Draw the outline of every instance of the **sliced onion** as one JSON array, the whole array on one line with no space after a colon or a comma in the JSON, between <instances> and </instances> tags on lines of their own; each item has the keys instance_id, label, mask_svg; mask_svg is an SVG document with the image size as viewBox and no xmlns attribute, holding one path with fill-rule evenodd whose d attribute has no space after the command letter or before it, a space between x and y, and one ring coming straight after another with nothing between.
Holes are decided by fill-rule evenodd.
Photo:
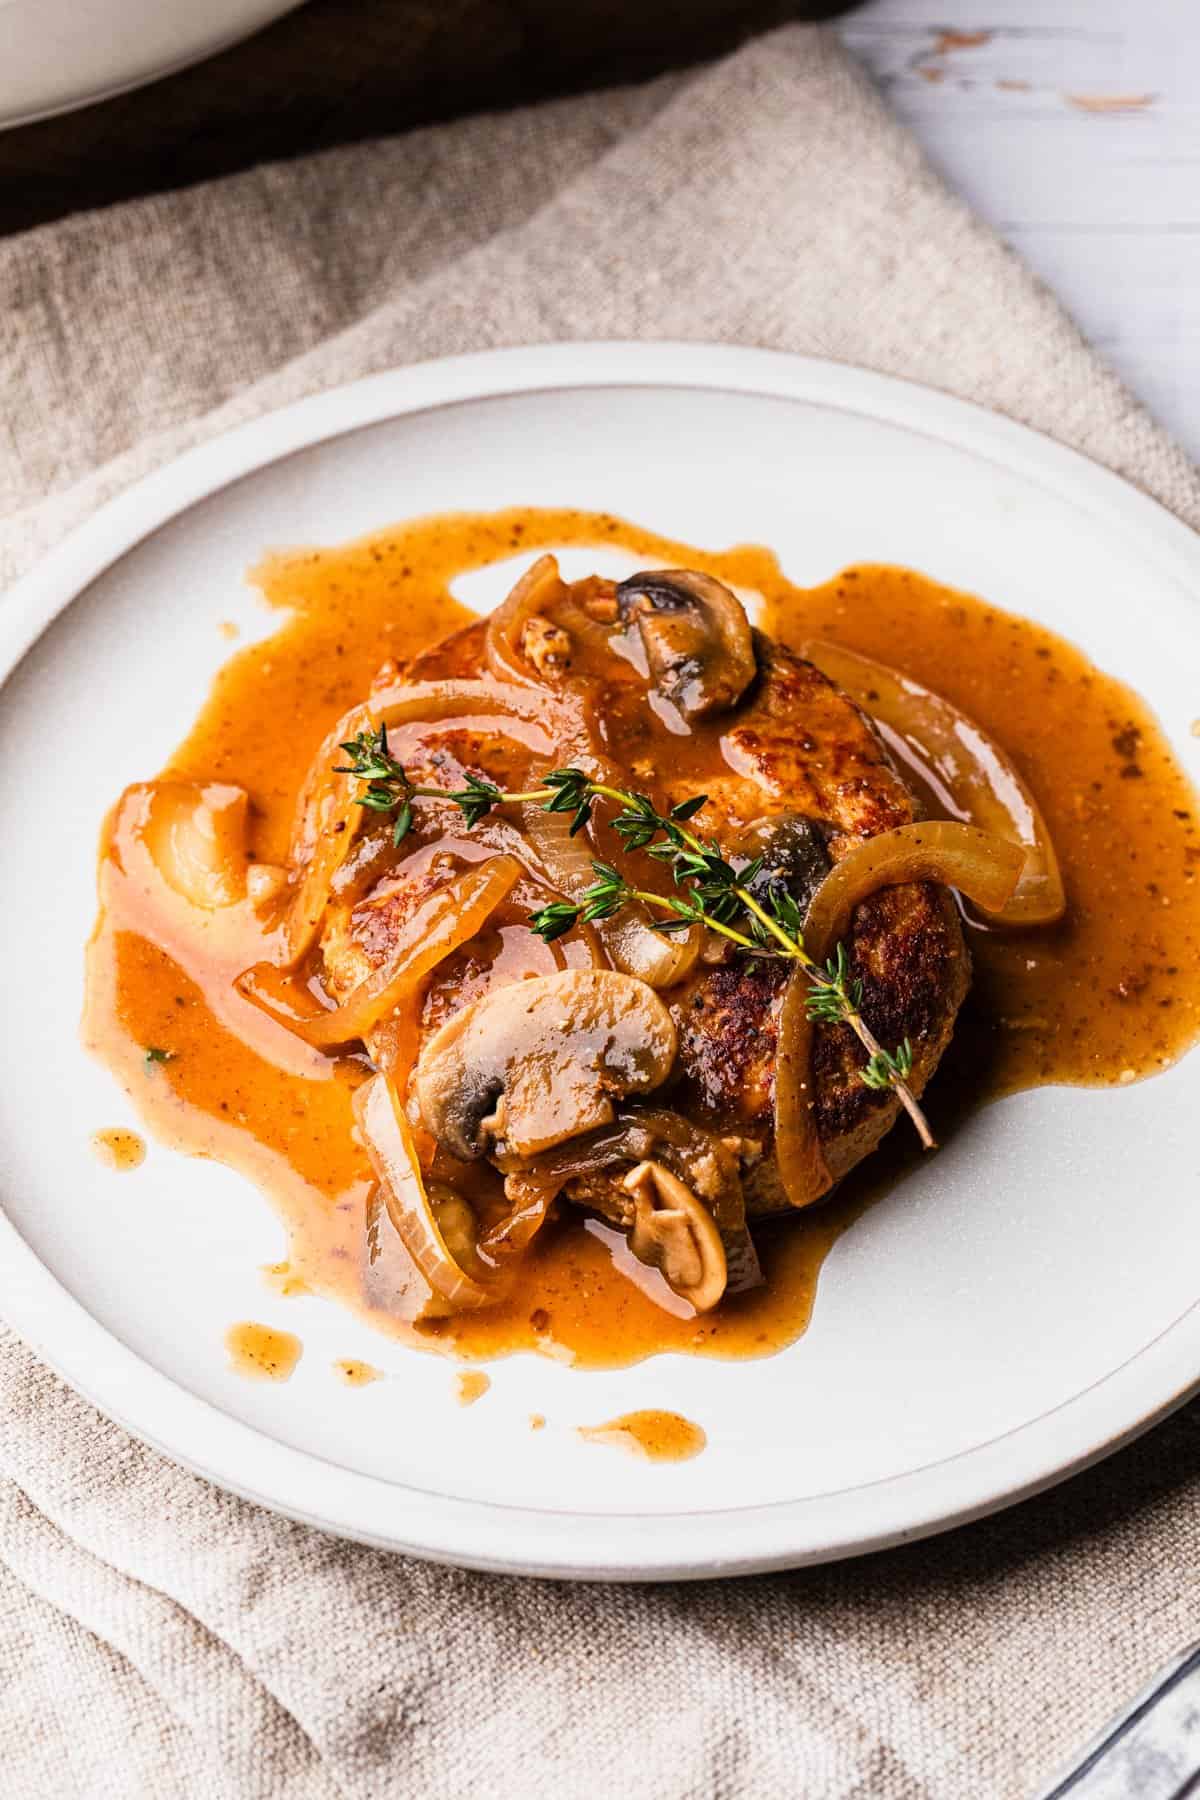
<instances>
[{"instance_id":1,"label":"sliced onion","mask_svg":"<svg viewBox=\"0 0 1200 1800\"><path fill-rule=\"evenodd\" d=\"M326 790L355 785L351 776L342 785L329 779L334 765L344 760L339 747L362 729L383 724L390 728L413 722L437 723L473 714L507 716L542 725L552 732L564 707L552 705L548 714L546 694L533 695L523 687L502 685L492 681L463 679L414 683L395 683L373 693L368 703L351 708L329 731L312 763L301 795L293 837L302 854L311 848L329 808L325 803Z\"/></svg>"},{"instance_id":2,"label":"sliced onion","mask_svg":"<svg viewBox=\"0 0 1200 1800\"><path fill-rule=\"evenodd\" d=\"M289 910L286 937L288 963L294 965L306 954L317 937L328 905L333 879L352 850L363 813L355 804L356 780L335 770L344 755L339 746L357 735L370 722L366 708L359 707L343 717L321 743L302 790L289 858L303 870Z\"/></svg>"},{"instance_id":3,"label":"sliced onion","mask_svg":"<svg viewBox=\"0 0 1200 1800\"><path fill-rule=\"evenodd\" d=\"M1003 925L1030 926L1049 924L1063 917L1066 903L1062 878L1053 842L1035 797L1011 759L993 739L949 701L896 670L828 641L806 644L803 654L849 695L862 710L895 733L935 775L955 811L977 827L1021 845L1026 851L1025 865L1015 890L996 920Z\"/></svg>"},{"instance_id":4,"label":"sliced onion","mask_svg":"<svg viewBox=\"0 0 1200 1800\"><path fill-rule=\"evenodd\" d=\"M775 1151L780 1177L791 1206L803 1209L828 1192L834 1181L825 1161L817 1127L815 1082L812 1068L813 1026L806 1007L812 987L801 968L793 968L786 985L779 1022L775 1083Z\"/></svg>"},{"instance_id":5,"label":"sliced onion","mask_svg":"<svg viewBox=\"0 0 1200 1800\"><path fill-rule=\"evenodd\" d=\"M805 946L813 960L824 962L844 934L859 903L881 888L928 880L957 888L984 911L997 915L1005 907L1021 875L1025 854L1023 848L968 825L941 820L899 827L861 842L829 872L811 901L804 928ZM828 1192L833 1180L824 1158L816 1118L816 1094L812 1063L814 1031L806 1006L812 988L802 969L794 968L786 986L780 1015L775 1084L775 1149L780 1176L791 1205L804 1208Z\"/></svg>"},{"instance_id":6,"label":"sliced onion","mask_svg":"<svg viewBox=\"0 0 1200 1800\"><path fill-rule=\"evenodd\" d=\"M682 981L693 969L702 948L704 933L696 925L683 932L667 934L654 930L641 903L628 905L610 919L598 921L595 928L613 967L640 978L658 990ZM571 836L571 814L546 812L540 804L532 803L522 808L522 824L551 884L576 904L595 880L593 862L596 852L589 830ZM620 770L597 753L589 741L578 734L564 747L570 752L563 762L582 769L591 780L613 787L625 786ZM653 871L641 885L651 885L657 878L657 864ZM612 851L603 860L613 861Z\"/></svg>"},{"instance_id":7,"label":"sliced onion","mask_svg":"<svg viewBox=\"0 0 1200 1800\"><path fill-rule=\"evenodd\" d=\"M220 783L203 784L169 779L156 782L150 791L141 838L164 881L181 897L196 906L209 911L232 905L246 897L246 840L248 796L242 788Z\"/></svg>"},{"instance_id":8,"label":"sliced onion","mask_svg":"<svg viewBox=\"0 0 1200 1800\"><path fill-rule=\"evenodd\" d=\"M536 689L543 694L550 691L523 655L521 645L525 625L532 618L542 615L548 607L566 598L567 590L561 579L556 559L547 553L539 558L519 580L506 599L489 617L485 639L485 657L488 670L499 681Z\"/></svg>"},{"instance_id":9,"label":"sliced onion","mask_svg":"<svg viewBox=\"0 0 1200 1800\"><path fill-rule=\"evenodd\" d=\"M493 1302L498 1296L493 1286L473 1277L451 1252L438 1219L435 1203L426 1187L396 1081L390 1075L377 1074L355 1092L354 1109L358 1126L392 1222L422 1276L453 1311L477 1309Z\"/></svg>"},{"instance_id":10,"label":"sliced onion","mask_svg":"<svg viewBox=\"0 0 1200 1800\"><path fill-rule=\"evenodd\" d=\"M946 821L928 821L901 826L862 841L831 869L811 901L804 928L805 945L811 957L822 963L845 932L854 910L863 899L882 888L929 880L957 889L989 916L1001 917L1020 879L1026 853L1020 846L970 825Z\"/></svg>"},{"instance_id":11,"label":"sliced onion","mask_svg":"<svg viewBox=\"0 0 1200 1800\"><path fill-rule=\"evenodd\" d=\"M614 968L639 977L657 990L669 987L682 980L693 968L701 948L702 934L696 926L683 933L667 935L653 929L641 904L630 904L610 919L597 921L594 928ZM523 808L523 822L532 846L551 885L577 904L596 878L592 863L598 851L585 833L570 835L570 814L545 812L538 804Z\"/></svg>"},{"instance_id":12,"label":"sliced onion","mask_svg":"<svg viewBox=\"0 0 1200 1800\"><path fill-rule=\"evenodd\" d=\"M561 624L571 638L573 645L581 645L597 656L602 657L612 655L614 637L623 638L626 629L620 622L614 596L612 622L607 624L591 615L580 602L570 595L555 611L555 622Z\"/></svg>"},{"instance_id":13,"label":"sliced onion","mask_svg":"<svg viewBox=\"0 0 1200 1800\"><path fill-rule=\"evenodd\" d=\"M502 735L504 718L515 718L545 731L547 748L578 725L578 715L541 692L482 681L463 680L394 686L373 695L368 705L356 707L342 717L322 742L302 792L293 839L293 860L304 868L292 905L288 933L288 963L294 966L308 952L319 933L335 878L350 853L365 815L357 802L361 784L357 777L337 772L345 757L340 746L365 729L392 728L411 723L434 725L479 716L494 718Z\"/></svg>"},{"instance_id":14,"label":"sliced onion","mask_svg":"<svg viewBox=\"0 0 1200 1800\"><path fill-rule=\"evenodd\" d=\"M469 870L429 896L403 925L393 954L360 983L341 1005L314 1017L297 1016L282 970L273 964L259 964L238 976L237 987L246 997L314 1047L329 1050L366 1039L376 1026L410 997L426 974L478 931L507 896L522 873L521 866L511 857L499 856Z\"/></svg>"},{"instance_id":15,"label":"sliced onion","mask_svg":"<svg viewBox=\"0 0 1200 1800\"><path fill-rule=\"evenodd\" d=\"M486 1233L480 1243L480 1249L484 1257L499 1264L524 1254L546 1221L556 1196L555 1192L549 1185L514 1174L505 1181L505 1194L510 1203L510 1212Z\"/></svg>"}]
</instances>

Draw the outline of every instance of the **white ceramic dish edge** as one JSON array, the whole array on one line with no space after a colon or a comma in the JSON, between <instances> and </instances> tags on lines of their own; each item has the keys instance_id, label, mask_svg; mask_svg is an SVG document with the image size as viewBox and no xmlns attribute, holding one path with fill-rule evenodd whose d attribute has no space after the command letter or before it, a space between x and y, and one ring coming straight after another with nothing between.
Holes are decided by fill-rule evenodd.
<instances>
[{"instance_id":1,"label":"white ceramic dish edge","mask_svg":"<svg viewBox=\"0 0 1200 1800\"><path fill-rule=\"evenodd\" d=\"M1128 1362L1053 1411L938 1465L937 1502L930 1501L927 1468L850 1491L733 1510L636 1517L554 1512L430 1498L271 1441L187 1392L113 1339L50 1275L7 1219L0 1215L0 1283L7 1320L72 1386L145 1442L231 1490L308 1524L373 1544L483 1569L567 1578L636 1579L698 1578L793 1566L866 1552L961 1524L1037 1492L1111 1453L1184 1401L1200 1382L1200 1306L1194 1307ZM6 677L41 631L97 575L176 513L278 457L380 419L478 397L568 387L671 385L777 395L858 411L967 447L1007 468L1029 473L1084 509L1101 509L1137 539L1140 552L1192 588L1200 588L1200 541L1167 511L1116 476L1028 429L945 395L861 370L768 352L676 344L584 344L491 352L391 372L299 402L188 453L108 503L11 590L0 619L0 676ZM312 1505L298 1509L286 1495L310 1492Z\"/></svg>"}]
</instances>

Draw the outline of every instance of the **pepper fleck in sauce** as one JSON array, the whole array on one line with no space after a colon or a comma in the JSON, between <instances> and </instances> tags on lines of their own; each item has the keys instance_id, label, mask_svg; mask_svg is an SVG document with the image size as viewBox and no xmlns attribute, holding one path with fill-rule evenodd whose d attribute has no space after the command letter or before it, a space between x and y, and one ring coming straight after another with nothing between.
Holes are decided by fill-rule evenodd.
<instances>
[{"instance_id":1,"label":"pepper fleck in sauce","mask_svg":"<svg viewBox=\"0 0 1200 1800\"><path fill-rule=\"evenodd\" d=\"M362 1387L383 1379L383 1372L372 1364L358 1359L340 1359L333 1364L335 1372L342 1383L350 1387Z\"/></svg>"},{"instance_id":2,"label":"pepper fleck in sauce","mask_svg":"<svg viewBox=\"0 0 1200 1800\"><path fill-rule=\"evenodd\" d=\"M1017 935L968 923L974 986L925 1107L944 1137L960 1113L1000 1094L1043 1083L1127 1084L1176 1060L1200 1034L1200 836L1197 798L1147 707L1127 688L1046 629L902 568L859 566L812 590L789 584L769 550L751 546L715 553L675 542L606 515L545 509L422 519L345 547L273 556L253 576L268 602L287 616L269 641L241 649L220 672L203 712L169 766L173 778L237 784L251 793L253 859L285 862L298 787L330 723L362 698L386 657L408 658L473 617L449 594L451 580L468 570L546 548L574 546L629 551L646 563L699 568L764 598L763 629L794 645L825 637L900 668L962 707L1014 757L1042 804L1064 871L1070 906L1062 924ZM307 1051L232 992L230 960L153 942L118 832L110 825L101 852L101 915L89 949L86 1038L123 1081L152 1132L174 1146L239 1167L272 1196L290 1227L289 1278L352 1305L393 1336L474 1359L530 1348L583 1366L619 1366L664 1349L750 1357L779 1349L806 1328L824 1256L875 1194L895 1185L921 1153L902 1127L843 1183L832 1201L758 1231L765 1285L697 1318L667 1313L613 1268L619 1234L596 1220L552 1224L539 1235L507 1298L491 1309L413 1328L386 1311L386 1248L365 1230L370 1171L352 1130L351 1095L361 1068ZM169 1052L151 1084L143 1078L147 1042Z\"/></svg>"}]
</instances>

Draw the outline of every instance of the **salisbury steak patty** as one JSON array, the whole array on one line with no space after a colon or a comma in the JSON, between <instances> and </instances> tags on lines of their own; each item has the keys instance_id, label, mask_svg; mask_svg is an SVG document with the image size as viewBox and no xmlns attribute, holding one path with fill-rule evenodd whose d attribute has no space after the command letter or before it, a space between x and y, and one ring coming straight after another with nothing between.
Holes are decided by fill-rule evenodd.
<instances>
[{"instance_id":1,"label":"salisbury steak patty","mask_svg":"<svg viewBox=\"0 0 1200 1800\"><path fill-rule=\"evenodd\" d=\"M871 722L814 666L760 635L755 639L761 677L723 734L721 749L730 772L704 784L724 818L715 835L755 853L783 838L782 875L789 876L785 830L747 829L749 821L775 821L803 822L834 863L863 839L914 820L914 802ZM881 890L856 909L847 945L852 974L863 982L863 1015L881 1043L891 1046L908 1037L914 1048L913 1091L920 1093L949 1042L957 1012L969 984L969 959L954 902L944 889L925 883ZM690 979L674 1000L683 1063L697 1112L759 1137L773 1122L776 1027L787 971L777 963L751 962L735 955ZM814 1067L818 1126L829 1171L838 1179L874 1147L894 1121L900 1104L892 1093L869 1090L858 1077L865 1056L848 1025L818 1027L815 1034ZM771 1157L766 1154L746 1171L747 1195L752 1211L786 1206ZM792 887L803 906L814 890L820 872L806 869Z\"/></svg>"},{"instance_id":2,"label":"salisbury steak patty","mask_svg":"<svg viewBox=\"0 0 1200 1800\"><path fill-rule=\"evenodd\" d=\"M664 730L660 712L647 705L647 676L622 655L597 655L594 632L577 658L559 619L548 656L541 637L526 639L525 651L548 686L586 674L609 752L629 773L629 782L670 805L703 790L710 798L695 828L719 841L727 855L765 856L764 874L785 880L803 908L828 868L861 840L913 820L914 802L871 722L815 667L759 633L754 638L755 677L736 705L687 739ZM772 1154L777 1023L787 971L783 963L747 959L715 938L689 979L664 994L677 1024L680 1051L669 1102L678 1112L719 1130L740 1155L749 1209L759 1214L787 1207ZM910 1039L915 1053L910 1086L919 1094L948 1043L969 979L968 958L953 900L937 885L919 884L881 891L857 908L847 941L852 973L863 982L863 1015L883 1045ZM838 1178L871 1150L894 1122L899 1104L893 1093L869 1090L858 1077L865 1055L847 1025L816 1027L814 1066L818 1126L829 1171ZM387 919L405 917L417 898L397 890L393 876L382 912L376 894L371 924L357 913L335 921L323 944L332 986L348 986L386 952ZM408 680L434 680L484 675L482 620L418 656L403 673ZM463 769L498 777L490 746L449 740L439 781L454 785ZM590 618L602 617L611 585L594 580L571 588L577 617L583 590ZM439 985L438 1020L456 1000ZM441 828L462 834L449 817Z\"/></svg>"}]
</instances>

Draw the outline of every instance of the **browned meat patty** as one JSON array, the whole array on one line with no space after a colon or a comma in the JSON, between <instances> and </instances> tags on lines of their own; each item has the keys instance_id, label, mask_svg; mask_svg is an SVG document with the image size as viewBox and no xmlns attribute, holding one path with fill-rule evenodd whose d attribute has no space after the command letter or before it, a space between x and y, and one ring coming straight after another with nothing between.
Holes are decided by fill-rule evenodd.
<instances>
[{"instance_id":1,"label":"browned meat patty","mask_svg":"<svg viewBox=\"0 0 1200 1800\"><path fill-rule=\"evenodd\" d=\"M702 789L710 799L697 825L732 852L765 857L805 903L826 869L862 839L913 820L914 802L871 722L813 666L775 642L755 637L758 676L741 702L709 733L708 764L702 769L666 736L645 705L645 681L615 656L597 705L615 755L660 801L675 802ZM680 1064L668 1103L694 1120L716 1128L741 1154L748 1209L759 1214L786 1207L772 1152L777 1023L786 971L780 963L747 960L716 944L689 979L665 995L679 1029ZM919 1094L949 1041L969 980L969 961L953 900L934 884L885 889L857 909L847 945L853 973L863 982L863 1015L885 1046L910 1038L915 1058L911 1085ZM816 1029L814 1059L818 1127L830 1173L839 1178L875 1146L897 1117L895 1096L870 1090L857 1078L864 1054L846 1025ZM344 991L386 952L388 940L437 873L429 870L331 921L323 946L332 986ZM480 621L418 656L404 673L413 681L480 676L484 627ZM452 783L468 768L496 776L497 745L447 735L437 780ZM546 679L570 667L570 645L558 633L526 644L527 652L546 650ZM435 1023L475 991L465 968L460 1001L452 983L439 982ZM449 817L443 828L462 836Z\"/></svg>"},{"instance_id":2,"label":"browned meat patty","mask_svg":"<svg viewBox=\"0 0 1200 1800\"><path fill-rule=\"evenodd\" d=\"M762 678L723 736L723 754L733 773L705 784L726 819L716 835L734 843L752 818L802 820L815 828L832 862L864 838L913 821L914 802L870 721L811 664L760 637L756 643ZM883 890L856 909L847 946L853 975L863 981L863 1015L882 1044L892 1046L909 1037L914 1048L913 1089L920 1093L947 1046L971 973L955 903L944 889L925 883ZM695 975L673 1000L684 1066L697 1111L735 1127L738 1121L768 1150L762 1131L773 1121L774 1069L779 1008L786 975L780 965L734 957ZM815 1033L814 1063L818 1126L828 1167L837 1179L874 1148L896 1118L898 1103L893 1095L871 1091L857 1078L864 1054L848 1026L820 1026ZM772 1158L766 1154L747 1171L747 1201L755 1212L785 1206Z\"/></svg>"}]
</instances>

